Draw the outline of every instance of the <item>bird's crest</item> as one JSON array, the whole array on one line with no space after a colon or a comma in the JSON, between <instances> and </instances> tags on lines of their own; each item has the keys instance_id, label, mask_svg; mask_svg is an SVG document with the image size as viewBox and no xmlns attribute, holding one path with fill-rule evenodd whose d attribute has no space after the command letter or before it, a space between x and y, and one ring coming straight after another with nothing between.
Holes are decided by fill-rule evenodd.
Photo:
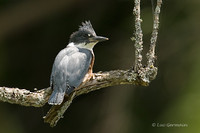
<instances>
[{"instance_id":1,"label":"bird's crest","mask_svg":"<svg viewBox=\"0 0 200 133\"><path fill-rule=\"evenodd\" d=\"M91 33L95 36L96 36L96 34L94 30L90 21L84 21L86 22L82 22L82 26L79 26L79 30L85 31L89 31Z\"/></svg>"}]
</instances>

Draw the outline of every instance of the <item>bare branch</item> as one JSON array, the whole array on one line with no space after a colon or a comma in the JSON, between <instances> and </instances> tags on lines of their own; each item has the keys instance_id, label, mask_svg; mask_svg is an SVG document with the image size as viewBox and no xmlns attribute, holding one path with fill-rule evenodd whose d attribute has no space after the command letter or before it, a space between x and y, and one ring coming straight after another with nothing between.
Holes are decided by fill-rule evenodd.
<instances>
[{"instance_id":1,"label":"bare branch","mask_svg":"<svg viewBox=\"0 0 200 133\"><path fill-rule=\"evenodd\" d=\"M153 67L154 65L155 60L156 58L155 54L155 50L157 39L158 32L159 26L159 18L160 10L162 2L162 0L157 0L157 5L154 12L153 21L153 25L152 36L150 40L150 48L148 53L147 54L147 60L148 58L147 62L147 66L149 67Z\"/></svg>"},{"instance_id":2,"label":"bare branch","mask_svg":"<svg viewBox=\"0 0 200 133\"><path fill-rule=\"evenodd\" d=\"M0 87L0 101L7 102L13 104L18 104L24 106L29 106L40 107L44 105L47 101L51 92L51 91L50 87L45 89L40 90L35 92L31 92L28 90L24 89L12 88L4 87Z\"/></svg>"},{"instance_id":3,"label":"bare branch","mask_svg":"<svg viewBox=\"0 0 200 133\"><path fill-rule=\"evenodd\" d=\"M62 119L65 112L71 104L73 99L75 98L76 92L75 90L69 97L65 98L61 105L53 106L51 108L48 112L46 116L42 117L44 118L44 122L49 123L51 127L57 126L56 125L57 123L60 119L61 117Z\"/></svg>"},{"instance_id":4,"label":"bare branch","mask_svg":"<svg viewBox=\"0 0 200 133\"><path fill-rule=\"evenodd\" d=\"M142 19L140 17L140 0L135 0L135 5L133 11L134 16L135 14L135 39L134 37L135 41L135 67L134 69L136 72L142 68L142 53L141 55L143 48L143 35L141 25Z\"/></svg>"}]
</instances>

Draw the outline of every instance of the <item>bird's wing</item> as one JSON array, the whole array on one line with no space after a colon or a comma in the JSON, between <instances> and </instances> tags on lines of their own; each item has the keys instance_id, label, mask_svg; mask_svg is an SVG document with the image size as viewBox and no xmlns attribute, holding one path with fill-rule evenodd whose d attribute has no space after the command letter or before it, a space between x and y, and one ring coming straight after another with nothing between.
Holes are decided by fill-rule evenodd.
<instances>
[{"instance_id":1,"label":"bird's wing","mask_svg":"<svg viewBox=\"0 0 200 133\"><path fill-rule=\"evenodd\" d=\"M60 65L63 66L63 74L64 72L66 82L68 83L70 87L74 87L76 88L80 85L83 80L89 69L89 68L92 58L93 55L92 55L91 51L90 51L86 49L80 49L79 47L79 51L74 53L69 56L66 56L61 60ZM67 90L68 95L72 90L71 91L69 87L69 90Z\"/></svg>"},{"instance_id":2,"label":"bird's wing","mask_svg":"<svg viewBox=\"0 0 200 133\"><path fill-rule=\"evenodd\" d=\"M64 57L69 56L74 53L78 51L78 48L74 47L68 47L64 49L59 52L55 59L53 66L51 75L50 80L50 84L52 87L53 81L55 78L52 78L60 72L61 71L56 71L60 69L60 66L59 65L61 61Z\"/></svg>"},{"instance_id":3,"label":"bird's wing","mask_svg":"<svg viewBox=\"0 0 200 133\"><path fill-rule=\"evenodd\" d=\"M48 103L52 105L57 105L61 104L64 98L64 96L66 92L67 88L69 89L73 87L70 87L67 79L68 75L65 74L66 69L67 65L66 66L65 65L63 62L66 62L64 63L68 64L70 58L72 54L78 51L78 49L74 47L68 47L60 51L56 57L56 58L53 65L50 81L50 84L53 90L53 91L49 99Z\"/></svg>"},{"instance_id":4,"label":"bird's wing","mask_svg":"<svg viewBox=\"0 0 200 133\"><path fill-rule=\"evenodd\" d=\"M91 51L90 51L86 49L74 48L67 48L61 51L57 56L54 63L51 76L51 82L53 82L54 87L52 88L57 89L59 90L57 91L65 91L65 89L69 89L67 91L68 95L73 89L75 86L75 88L79 86L83 80L85 76L88 71L92 58L93 55L92 55Z\"/></svg>"}]
</instances>

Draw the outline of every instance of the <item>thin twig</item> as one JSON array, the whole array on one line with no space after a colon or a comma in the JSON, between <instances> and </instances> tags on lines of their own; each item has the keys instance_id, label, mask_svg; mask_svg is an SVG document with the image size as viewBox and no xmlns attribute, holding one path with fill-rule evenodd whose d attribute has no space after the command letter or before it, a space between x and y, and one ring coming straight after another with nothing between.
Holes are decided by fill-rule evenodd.
<instances>
[{"instance_id":1,"label":"thin twig","mask_svg":"<svg viewBox=\"0 0 200 133\"><path fill-rule=\"evenodd\" d=\"M143 42L143 35L141 25L142 19L140 17L140 0L135 0L135 4L134 6L133 13L135 16L135 69L134 67L135 72L136 72L142 68L142 56L143 44L142 46Z\"/></svg>"},{"instance_id":2,"label":"thin twig","mask_svg":"<svg viewBox=\"0 0 200 133\"><path fill-rule=\"evenodd\" d=\"M157 39L158 32L159 26L159 18L160 10L162 2L162 0L157 0L157 5L154 12L153 19L153 26L152 35L150 41L150 45L149 52L147 54L147 66L149 67L153 67L154 65L155 60L156 58L155 54L155 50Z\"/></svg>"}]
</instances>

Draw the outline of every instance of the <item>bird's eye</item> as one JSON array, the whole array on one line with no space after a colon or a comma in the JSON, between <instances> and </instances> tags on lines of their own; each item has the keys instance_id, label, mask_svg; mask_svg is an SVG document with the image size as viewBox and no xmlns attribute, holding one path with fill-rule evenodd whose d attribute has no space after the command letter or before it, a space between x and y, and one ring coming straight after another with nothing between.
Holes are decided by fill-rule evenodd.
<instances>
[{"instance_id":1,"label":"bird's eye","mask_svg":"<svg viewBox=\"0 0 200 133\"><path fill-rule=\"evenodd\" d=\"M90 35L92 34L88 34L88 37L92 36Z\"/></svg>"}]
</instances>

